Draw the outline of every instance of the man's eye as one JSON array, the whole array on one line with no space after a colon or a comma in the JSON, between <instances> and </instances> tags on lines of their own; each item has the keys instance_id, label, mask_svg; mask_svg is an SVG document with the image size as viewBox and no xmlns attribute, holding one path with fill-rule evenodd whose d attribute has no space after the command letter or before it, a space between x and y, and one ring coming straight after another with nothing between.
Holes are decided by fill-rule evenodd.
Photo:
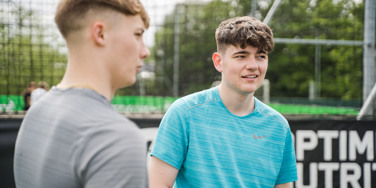
<instances>
[{"instance_id":1,"label":"man's eye","mask_svg":"<svg viewBox=\"0 0 376 188\"><path fill-rule=\"evenodd\" d=\"M263 59L266 59L267 56L265 55L260 55L256 57Z\"/></svg>"},{"instance_id":2,"label":"man's eye","mask_svg":"<svg viewBox=\"0 0 376 188\"><path fill-rule=\"evenodd\" d=\"M141 37L142 37L143 33L135 33L136 36Z\"/></svg>"},{"instance_id":3,"label":"man's eye","mask_svg":"<svg viewBox=\"0 0 376 188\"><path fill-rule=\"evenodd\" d=\"M239 56L235 56L235 58L245 58L245 56L243 55L237 55Z\"/></svg>"}]
</instances>

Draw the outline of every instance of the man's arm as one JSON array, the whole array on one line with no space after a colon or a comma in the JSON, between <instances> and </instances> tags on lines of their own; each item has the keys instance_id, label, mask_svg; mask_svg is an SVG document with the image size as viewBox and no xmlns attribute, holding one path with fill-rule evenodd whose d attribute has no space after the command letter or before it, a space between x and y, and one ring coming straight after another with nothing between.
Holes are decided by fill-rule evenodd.
<instances>
[{"instance_id":1,"label":"man's arm","mask_svg":"<svg viewBox=\"0 0 376 188\"><path fill-rule=\"evenodd\" d=\"M275 188L291 188L291 183L285 183L283 184L275 185Z\"/></svg>"},{"instance_id":2,"label":"man's arm","mask_svg":"<svg viewBox=\"0 0 376 188\"><path fill-rule=\"evenodd\" d=\"M172 188L174 184L176 177L178 173L178 169L177 169L161 160L153 156L150 160L149 175L149 184L150 188Z\"/></svg>"}]
</instances>

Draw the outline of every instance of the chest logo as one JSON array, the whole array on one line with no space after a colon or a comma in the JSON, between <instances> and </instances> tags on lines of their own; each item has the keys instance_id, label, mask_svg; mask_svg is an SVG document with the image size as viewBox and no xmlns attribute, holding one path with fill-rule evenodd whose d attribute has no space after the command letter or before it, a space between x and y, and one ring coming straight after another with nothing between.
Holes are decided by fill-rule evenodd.
<instances>
[{"instance_id":1,"label":"chest logo","mask_svg":"<svg viewBox=\"0 0 376 188\"><path fill-rule=\"evenodd\" d=\"M268 136L258 136L255 134L253 134L253 138L256 139L260 139L270 137Z\"/></svg>"}]
</instances>

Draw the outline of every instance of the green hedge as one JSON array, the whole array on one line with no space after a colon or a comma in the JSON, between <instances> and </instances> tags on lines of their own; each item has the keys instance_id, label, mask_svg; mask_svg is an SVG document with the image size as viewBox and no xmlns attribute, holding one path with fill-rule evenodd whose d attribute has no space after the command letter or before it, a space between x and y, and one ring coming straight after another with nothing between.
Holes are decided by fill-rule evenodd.
<instances>
[{"instance_id":1,"label":"green hedge","mask_svg":"<svg viewBox=\"0 0 376 188\"><path fill-rule=\"evenodd\" d=\"M147 96L115 96L111 102L111 103L115 109L122 113L164 113L169 107L177 98L171 97ZM284 104L280 103L271 103L270 106L279 112L283 114L310 115L341 115L354 116L358 114L359 108L357 107L338 107L319 105ZM7 107L11 107L9 100L13 101L14 105L13 111L22 111L24 104L23 97L18 95L0 95L0 111L5 112ZM293 99L289 100L293 103L294 101Z\"/></svg>"}]
</instances>

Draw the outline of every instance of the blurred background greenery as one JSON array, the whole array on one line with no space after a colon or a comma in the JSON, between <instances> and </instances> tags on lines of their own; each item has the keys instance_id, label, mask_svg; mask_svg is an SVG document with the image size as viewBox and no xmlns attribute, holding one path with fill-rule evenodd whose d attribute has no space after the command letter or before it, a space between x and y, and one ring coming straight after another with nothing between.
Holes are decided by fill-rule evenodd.
<instances>
[{"instance_id":1,"label":"blurred background greenery","mask_svg":"<svg viewBox=\"0 0 376 188\"><path fill-rule=\"evenodd\" d=\"M186 0L166 2L159 4L150 3L158 0L144 0L143 3L148 11L152 22L150 37L145 38L152 55L145 60L143 69L136 84L131 87L119 90L112 102L115 108L122 112L153 113L163 113L176 98L211 87L214 82L220 80L220 75L213 67L211 56L216 50L214 32L220 22L230 17L251 15L263 21L274 2L270 0L226 0L198 1ZM258 91L256 96L284 114L339 115L354 117L362 106L363 68L362 61L363 45L303 44L284 43L276 41L275 48L269 55L269 67L266 78L270 81L269 94L266 101L263 87ZM3 111L21 112L24 104L22 94L30 81L45 81L51 86L58 84L64 73L67 60L65 45L53 22L53 16L57 1L19 0L0 1L0 103ZM360 0L282 0L268 24L273 30L275 38L337 40L363 41L364 1ZM171 11L160 14L158 12L168 7Z\"/></svg>"}]
</instances>

